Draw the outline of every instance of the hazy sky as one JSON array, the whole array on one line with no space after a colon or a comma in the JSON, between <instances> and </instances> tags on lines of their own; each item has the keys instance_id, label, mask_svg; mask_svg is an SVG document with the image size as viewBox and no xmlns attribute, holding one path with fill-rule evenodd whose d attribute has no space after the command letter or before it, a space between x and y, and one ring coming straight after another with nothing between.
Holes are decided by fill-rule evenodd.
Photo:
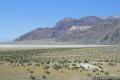
<instances>
[{"instance_id":1,"label":"hazy sky","mask_svg":"<svg viewBox=\"0 0 120 80\"><path fill-rule=\"evenodd\" d=\"M37 28L40 27L53 27L57 21L65 17L69 17L78 18L85 16L92 16L90 15L99 16L120 16L120 0L0 0L0 41L8 41L12 40L20 35Z\"/></svg>"}]
</instances>

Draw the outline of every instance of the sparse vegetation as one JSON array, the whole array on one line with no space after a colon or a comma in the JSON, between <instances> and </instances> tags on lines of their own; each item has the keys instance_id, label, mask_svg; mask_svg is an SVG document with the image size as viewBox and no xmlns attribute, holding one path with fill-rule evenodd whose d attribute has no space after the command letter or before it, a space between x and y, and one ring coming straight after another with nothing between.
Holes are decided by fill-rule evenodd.
<instances>
[{"instance_id":1,"label":"sparse vegetation","mask_svg":"<svg viewBox=\"0 0 120 80\"><path fill-rule=\"evenodd\" d=\"M36 77L32 75L30 77L31 80L36 80Z\"/></svg>"},{"instance_id":2,"label":"sparse vegetation","mask_svg":"<svg viewBox=\"0 0 120 80\"><path fill-rule=\"evenodd\" d=\"M89 73L87 73L87 76L89 77L93 76Z\"/></svg>"},{"instance_id":3,"label":"sparse vegetation","mask_svg":"<svg viewBox=\"0 0 120 80\"><path fill-rule=\"evenodd\" d=\"M106 75L109 75L109 72L105 72Z\"/></svg>"},{"instance_id":4,"label":"sparse vegetation","mask_svg":"<svg viewBox=\"0 0 120 80\"><path fill-rule=\"evenodd\" d=\"M49 71L45 71L46 74L50 74L50 72Z\"/></svg>"},{"instance_id":5,"label":"sparse vegetation","mask_svg":"<svg viewBox=\"0 0 120 80\"><path fill-rule=\"evenodd\" d=\"M39 49L21 50L1 50L0 53L0 72L1 74L4 73L3 75L0 76L0 80L1 79L5 80L11 76L11 78L10 80L19 80L19 76L20 77L24 80L30 79L31 80L36 80L38 79L43 80L47 78L48 79L53 77L57 80L60 80L61 77L63 79L61 80L66 80L65 76L69 77L73 77L68 75L74 74L72 75L77 75L81 76L90 77L97 75L101 75L105 76L112 75L120 75L119 70L120 72L120 58L119 60L120 54L120 47L100 47L96 48L92 47L94 48L65 48L47 49ZM90 64L96 67L95 69L91 69L90 65L88 68L90 69L86 70L87 69L79 64L84 63ZM5 75L5 74L9 74L9 76ZM27 76L29 75L30 77L28 78ZM59 77L59 79L57 79L55 78ZM54 77L55 74L57 77ZM1 77L4 76L6 77ZM7 79L8 80L10 79Z\"/></svg>"},{"instance_id":6,"label":"sparse vegetation","mask_svg":"<svg viewBox=\"0 0 120 80\"><path fill-rule=\"evenodd\" d=\"M41 76L44 78L42 79L46 79L46 76L45 75Z\"/></svg>"}]
</instances>

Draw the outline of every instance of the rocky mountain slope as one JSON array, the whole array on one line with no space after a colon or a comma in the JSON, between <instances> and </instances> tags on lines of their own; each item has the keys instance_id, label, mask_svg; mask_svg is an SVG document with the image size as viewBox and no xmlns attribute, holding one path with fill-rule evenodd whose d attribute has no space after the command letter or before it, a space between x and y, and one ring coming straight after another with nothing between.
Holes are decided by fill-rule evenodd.
<instances>
[{"instance_id":1,"label":"rocky mountain slope","mask_svg":"<svg viewBox=\"0 0 120 80\"><path fill-rule=\"evenodd\" d=\"M77 44L112 44L117 45L115 44L120 44L120 17L118 16L103 17L91 16L86 16L88 17L84 17L79 19L69 18L65 18L62 20L58 21L54 27L52 28L39 28L30 32L27 33L21 36L14 40L17 41L26 41L41 40L45 40L50 39L55 41L56 42L75 42Z\"/></svg>"}]
</instances>

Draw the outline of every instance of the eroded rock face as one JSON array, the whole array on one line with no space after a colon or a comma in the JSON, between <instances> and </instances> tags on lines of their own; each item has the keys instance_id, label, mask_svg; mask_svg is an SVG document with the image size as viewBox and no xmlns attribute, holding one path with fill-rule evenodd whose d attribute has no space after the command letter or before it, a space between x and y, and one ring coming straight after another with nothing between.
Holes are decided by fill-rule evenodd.
<instances>
[{"instance_id":1,"label":"eroded rock face","mask_svg":"<svg viewBox=\"0 0 120 80\"><path fill-rule=\"evenodd\" d=\"M84 31L92 27L93 26L73 26L67 30L72 31L74 31L79 30Z\"/></svg>"}]
</instances>

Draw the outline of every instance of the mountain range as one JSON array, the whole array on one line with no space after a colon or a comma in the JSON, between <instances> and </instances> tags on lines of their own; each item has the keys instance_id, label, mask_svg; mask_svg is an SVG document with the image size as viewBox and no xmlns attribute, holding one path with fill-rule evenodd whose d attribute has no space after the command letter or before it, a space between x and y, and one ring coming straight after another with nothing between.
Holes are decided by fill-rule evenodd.
<instances>
[{"instance_id":1,"label":"mountain range","mask_svg":"<svg viewBox=\"0 0 120 80\"><path fill-rule=\"evenodd\" d=\"M59 21L51 28L38 28L34 30L24 34L14 40L14 42L18 42L33 41L45 41L50 43L50 42L60 43L65 43L69 42L70 45L71 43L78 44L98 44L118 45L120 44L120 16L105 16L101 17L95 16L86 16L88 17L83 17L78 19L72 18L67 17Z\"/></svg>"}]
</instances>

